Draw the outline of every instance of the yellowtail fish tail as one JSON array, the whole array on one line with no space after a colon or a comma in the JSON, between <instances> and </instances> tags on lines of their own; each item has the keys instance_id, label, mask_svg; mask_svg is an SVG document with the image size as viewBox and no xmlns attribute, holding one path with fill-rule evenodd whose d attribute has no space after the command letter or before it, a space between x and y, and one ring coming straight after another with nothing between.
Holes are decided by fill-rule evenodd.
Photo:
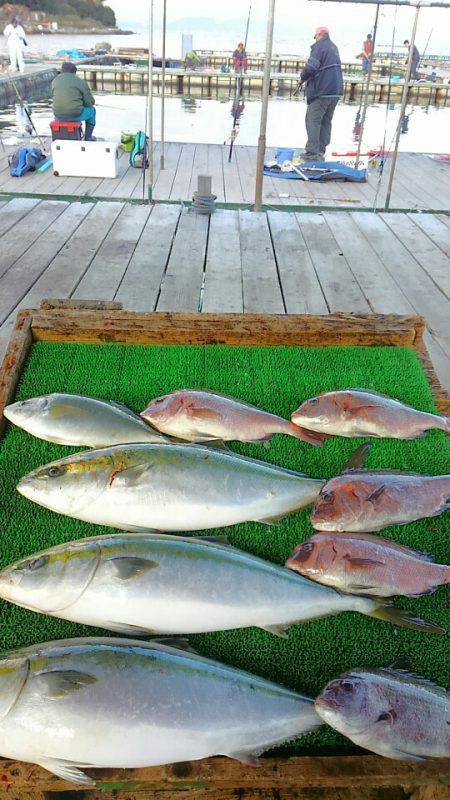
<instances>
[{"instance_id":1,"label":"yellowtail fish tail","mask_svg":"<svg viewBox=\"0 0 450 800\"><path fill-rule=\"evenodd\" d=\"M394 606L388 602L382 602L374 610L365 612L370 616L393 624L397 626L419 631L424 632L433 633L441 635L448 635L446 630L438 624L413 615L405 611Z\"/></svg>"}]
</instances>

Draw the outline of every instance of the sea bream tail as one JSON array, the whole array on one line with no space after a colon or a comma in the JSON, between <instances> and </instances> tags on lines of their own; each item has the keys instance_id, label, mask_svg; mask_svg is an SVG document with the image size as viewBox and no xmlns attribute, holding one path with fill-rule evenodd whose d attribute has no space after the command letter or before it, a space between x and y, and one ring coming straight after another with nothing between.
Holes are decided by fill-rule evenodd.
<instances>
[{"instance_id":1,"label":"sea bream tail","mask_svg":"<svg viewBox=\"0 0 450 800\"><path fill-rule=\"evenodd\" d=\"M332 437L330 435L317 432L306 429L292 423L287 423L285 432L293 437L313 445L322 446L325 440Z\"/></svg>"},{"instance_id":2,"label":"sea bream tail","mask_svg":"<svg viewBox=\"0 0 450 800\"><path fill-rule=\"evenodd\" d=\"M389 601L380 598L358 597L354 597L361 602L356 604L355 610L359 611L364 614L387 622L391 622L394 625L422 632L434 633L441 635L447 635L447 631L439 624L413 615L402 609L396 607Z\"/></svg>"}]
</instances>

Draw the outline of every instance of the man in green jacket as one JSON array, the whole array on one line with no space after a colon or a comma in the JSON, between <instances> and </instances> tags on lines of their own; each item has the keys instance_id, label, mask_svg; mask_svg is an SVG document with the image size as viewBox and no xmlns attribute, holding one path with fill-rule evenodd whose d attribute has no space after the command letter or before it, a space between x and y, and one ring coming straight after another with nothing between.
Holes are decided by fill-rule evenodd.
<instances>
[{"instance_id":1,"label":"man in green jacket","mask_svg":"<svg viewBox=\"0 0 450 800\"><path fill-rule=\"evenodd\" d=\"M86 125L85 132L85 141L95 141L93 133L96 122L95 100L86 81L77 75L77 66L71 62L63 62L61 73L55 78L52 85L53 110L56 121L85 121Z\"/></svg>"}]
</instances>

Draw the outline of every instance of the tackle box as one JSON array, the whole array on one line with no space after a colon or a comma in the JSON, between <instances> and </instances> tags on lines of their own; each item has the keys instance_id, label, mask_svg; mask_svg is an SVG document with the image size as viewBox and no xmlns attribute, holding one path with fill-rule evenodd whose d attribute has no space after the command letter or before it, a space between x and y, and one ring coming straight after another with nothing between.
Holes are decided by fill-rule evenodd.
<instances>
[{"instance_id":1,"label":"tackle box","mask_svg":"<svg viewBox=\"0 0 450 800\"><path fill-rule=\"evenodd\" d=\"M54 175L61 176L111 178L116 178L118 174L119 153L117 143L104 141L75 141L57 140L52 142L51 148L52 152Z\"/></svg>"},{"instance_id":2,"label":"tackle box","mask_svg":"<svg viewBox=\"0 0 450 800\"><path fill-rule=\"evenodd\" d=\"M82 138L82 123L77 121L55 121L50 122L50 126L52 134L52 140L63 140L80 141Z\"/></svg>"}]
</instances>

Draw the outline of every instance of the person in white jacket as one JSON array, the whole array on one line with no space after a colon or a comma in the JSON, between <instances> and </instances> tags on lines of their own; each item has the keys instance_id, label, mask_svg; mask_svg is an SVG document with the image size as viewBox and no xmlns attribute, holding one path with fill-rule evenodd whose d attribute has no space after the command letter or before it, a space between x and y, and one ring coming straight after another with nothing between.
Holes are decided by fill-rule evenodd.
<instances>
[{"instance_id":1,"label":"person in white jacket","mask_svg":"<svg viewBox=\"0 0 450 800\"><path fill-rule=\"evenodd\" d=\"M24 46L28 46L27 44L25 32L18 17L14 17L4 30L4 34L7 39L10 59L10 71L20 71L22 74L25 70L24 57Z\"/></svg>"}]
</instances>

